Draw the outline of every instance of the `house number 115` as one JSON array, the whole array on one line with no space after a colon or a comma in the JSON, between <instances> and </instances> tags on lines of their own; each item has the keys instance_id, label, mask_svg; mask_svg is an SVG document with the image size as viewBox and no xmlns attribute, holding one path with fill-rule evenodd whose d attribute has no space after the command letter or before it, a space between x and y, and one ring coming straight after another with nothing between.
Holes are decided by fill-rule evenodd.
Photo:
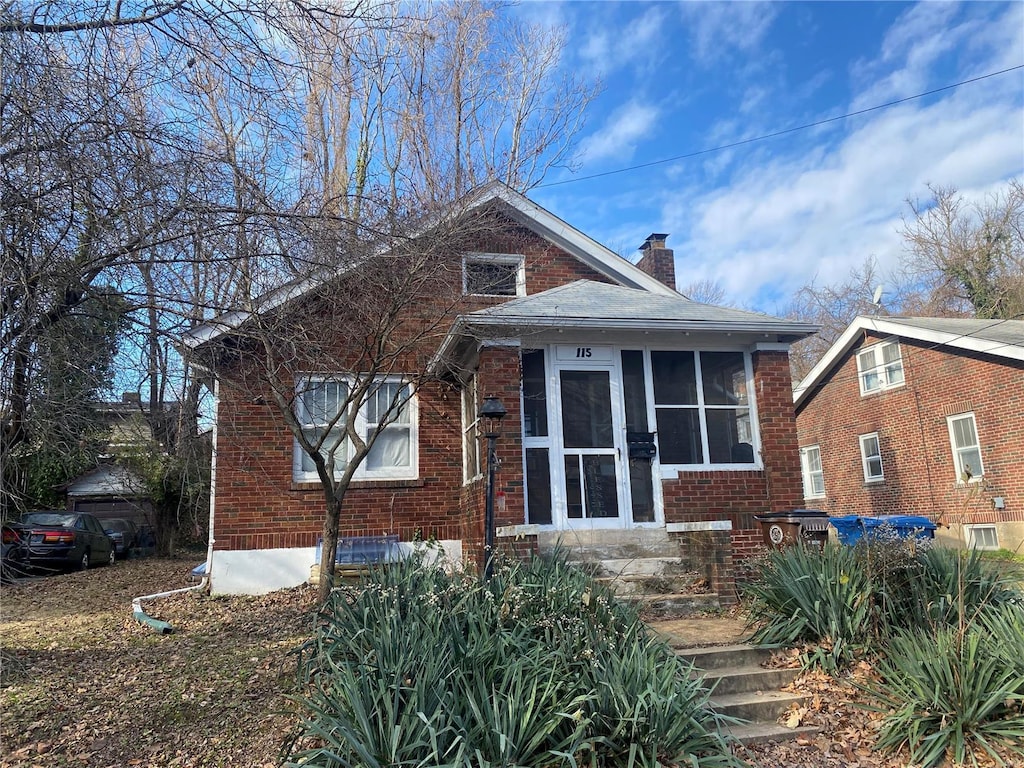
<instances>
[{"instance_id":1,"label":"house number 115","mask_svg":"<svg viewBox=\"0 0 1024 768\"><path fill-rule=\"evenodd\" d=\"M592 358L592 347L576 347L576 358Z\"/></svg>"}]
</instances>

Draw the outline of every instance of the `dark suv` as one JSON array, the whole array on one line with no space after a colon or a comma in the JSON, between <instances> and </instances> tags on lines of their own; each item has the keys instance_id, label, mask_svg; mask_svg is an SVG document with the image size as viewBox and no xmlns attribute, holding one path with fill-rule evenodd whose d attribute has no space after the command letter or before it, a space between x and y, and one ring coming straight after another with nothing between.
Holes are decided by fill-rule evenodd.
<instances>
[{"instance_id":1,"label":"dark suv","mask_svg":"<svg viewBox=\"0 0 1024 768\"><path fill-rule=\"evenodd\" d=\"M65 570L85 570L96 564L114 564L116 556L115 543L105 532L97 518L90 514L55 510L26 513L21 522L21 537L27 548L26 561L31 567L53 568Z\"/></svg>"},{"instance_id":2,"label":"dark suv","mask_svg":"<svg viewBox=\"0 0 1024 768\"><path fill-rule=\"evenodd\" d=\"M135 523L131 520L119 518L109 518L101 521L105 532L114 542L116 555L118 558L125 559L129 557L138 545L137 541L138 529Z\"/></svg>"}]
</instances>

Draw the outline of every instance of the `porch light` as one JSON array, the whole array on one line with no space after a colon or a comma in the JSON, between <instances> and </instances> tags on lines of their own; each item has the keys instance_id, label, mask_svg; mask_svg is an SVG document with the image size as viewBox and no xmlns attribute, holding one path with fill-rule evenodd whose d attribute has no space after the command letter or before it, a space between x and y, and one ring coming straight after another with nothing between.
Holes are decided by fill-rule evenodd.
<instances>
[{"instance_id":1,"label":"porch light","mask_svg":"<svg viewBox=\"0 0 1024 768\"><path fill-rule=\"evenodd\" d=\"M495 526L494 522L495 476L498 461L496 453L496 443L499 433L501 420L508 414L498 397L491 396L484 399L477 416L481 420L487 442L487 457L488 477L485 512L485 549L484 580L490 580L494 550L494 540Z\"/></svg>"}]
</instances>

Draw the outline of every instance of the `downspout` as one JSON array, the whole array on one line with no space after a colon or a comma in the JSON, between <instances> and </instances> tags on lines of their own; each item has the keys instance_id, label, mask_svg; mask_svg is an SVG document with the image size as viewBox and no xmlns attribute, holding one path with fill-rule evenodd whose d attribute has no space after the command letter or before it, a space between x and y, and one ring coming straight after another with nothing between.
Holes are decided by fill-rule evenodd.
<instances>
[{"instance_id":1,"label":"downspout","mask_svg":"<svg viewBox=\"0 0 1024 768\"><path fill-rule=\"evenodd\" d=\"M173 626L167 622L153 618L146 614L141 605L142 601L149 601L187 592L205 589L211 582L214 546L215 501L217 442L217 420L219 404L219 381L214 379L214 415L211 456L210 492L208 534L208 545L206 565L201 582L197 585L132 598L132 616L139 623L150 627L158 634L165 635L173 633Z\"/></svg>"}]
</instances>

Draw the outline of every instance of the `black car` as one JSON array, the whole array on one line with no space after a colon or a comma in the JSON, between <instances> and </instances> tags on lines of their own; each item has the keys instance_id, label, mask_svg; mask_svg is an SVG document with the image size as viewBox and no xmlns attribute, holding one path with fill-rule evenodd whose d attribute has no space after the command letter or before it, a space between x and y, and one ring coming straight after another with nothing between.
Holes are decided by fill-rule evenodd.
<instances>
[{"instance_id":1,"label":"black car","mask_svg":"<svg viewBox=\"0 0 1024 768\"><path fill-rule=\"evenodd\" d=\"M0 530L0 538L2 538L2 548L0 548L0 582L7 583L28 572L26 539L22 537L25 529L17 522L4 522Z\"/></svg>"},{"instance_id":2,"label":"black car","mask_svg":"<svg viewBox=\"0 0 1024 768\"><path fill-rule=\"evenodd\" d=\"M21 536L27 548L27 562L31 567L52 568L67 570L85 570L96 564L114 564L116 556L115 543L106 533L97 518L87 513L59 511L42 511L25 514L21 522Z\"/></svg>"},{"instance_id":3,"label":"black car","mask_svg":"<svg viewBox=\"0 0 1024 768\"><path fill-rule=\"evenodd\" d=\"M128 558L137 547L138 528L132 520L119 518L109 518L101 521L105 533L114 541L116 556L123 559Z\"/></svg>"}]
</instances>

